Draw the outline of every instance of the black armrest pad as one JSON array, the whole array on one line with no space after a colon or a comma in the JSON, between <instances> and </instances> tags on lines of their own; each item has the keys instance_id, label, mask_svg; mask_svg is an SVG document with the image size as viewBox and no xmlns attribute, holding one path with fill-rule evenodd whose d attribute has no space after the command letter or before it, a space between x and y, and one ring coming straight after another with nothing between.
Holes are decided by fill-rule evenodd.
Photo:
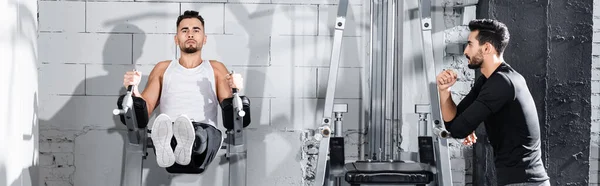
<instances>
[{"instance_id":1,"label":"black armrest pad","mask_svg":"<svg viewBox=\"0 0 600 186\"><path fill-rule=\"evenodd\" d=\"M233 105L233 98L225 98L221 104L222 112L222 118L224 127L228 130L232 130L233 128L233 116L234 112ZM245 113L245 115L243 119L243 126L244 128L248 126L251 122L250 101L246 96L240 96L243 105L243 109Z\"/></svg>"},{"instance_id":2,"label":"black armrest pad","mask_svg":"<svg viewBox=\"0 0 600 186\"><path fill-rule=\"evenodd\" d=\"M132 98L134 102L133 106L135 111L137 121L139 129L140 128L145 128L147 125L149 120L147 108L145 100L139 97L137 97L133 96ZM118 99L117 104L118 108L122 110L122 103L125 96L126 95L121 95ZM120 114L120 121L124 124L126 125L124 116Z\"/></svg>"}]
</instances>

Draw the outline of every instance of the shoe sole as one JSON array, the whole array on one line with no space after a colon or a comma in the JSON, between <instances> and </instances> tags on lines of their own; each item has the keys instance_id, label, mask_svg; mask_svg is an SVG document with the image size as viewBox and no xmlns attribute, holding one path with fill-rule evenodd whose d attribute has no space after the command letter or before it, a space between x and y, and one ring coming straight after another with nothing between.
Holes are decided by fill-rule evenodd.
<instances>
[{"instance_id":1,"label":"shoe sole","mask_svg":"<svg viewBox=\"0 0 600 186\"><path fill-rule=\"evenodd\" d=\"M171 140L173 136L173 132L172 123L169 117L165 115L159 115L156 119L152 127L151 138L153 142L154 148L156 152L156 157L157 163L159 167L168 167L172 166L175 162L175 156L171 147Z\"/></svg>"},{"instance_id":2,"label":"shoe sole","mask_svg":"<svg viewBox=\"0 0 600 186\"><path fill-rule=\"evenodd\" d=\"M193 146L195 138L195 131L193 125L189 119L184 117L178 117L175 121L173 128L174 135L176 142L177 140L177 145L174 152L175 156L175 161L179 164L183 165L187 165L190 163L191 159L192 146Z\"/></svg>"}]
</instances>

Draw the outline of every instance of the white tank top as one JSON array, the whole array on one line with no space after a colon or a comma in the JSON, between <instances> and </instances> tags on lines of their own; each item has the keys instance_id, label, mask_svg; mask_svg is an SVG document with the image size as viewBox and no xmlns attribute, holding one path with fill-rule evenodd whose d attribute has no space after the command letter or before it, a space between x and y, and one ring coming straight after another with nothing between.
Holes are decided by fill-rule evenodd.
<instances>
[{"instance_id":1,"label":"white tank top","mask_svg":"<svg viewBox=\"0 0 600 186\"><path fill-rule=\"evenodd\" d=\"M212 125L216 127L219 104L216 94L216 85L214 76L214 72L209 60L205 60L198 66L194 68L188 69L182 66L177 59L171 61L164 73L163 78L163 82L160 99L160 109L162 113L166 114L174 120L180 115L184 114L195 121Z\"/></svg>"}]
</instances>

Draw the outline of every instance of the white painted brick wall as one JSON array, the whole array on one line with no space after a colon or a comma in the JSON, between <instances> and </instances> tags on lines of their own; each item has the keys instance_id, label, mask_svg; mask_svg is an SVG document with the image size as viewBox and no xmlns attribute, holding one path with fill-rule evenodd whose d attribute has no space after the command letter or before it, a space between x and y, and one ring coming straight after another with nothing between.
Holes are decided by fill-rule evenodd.
<instances>
[{"instance_id":1,"label":"white painted brick wall","mask_svg":"<svg viewBox=\"0 0 600 186\"><path fill-rule=\"evenodd\" d=\"M176 33L176 18L179 14L180 8L180 3L157 3L135 2L86 2L86 32L136 32L137 30L132 28L124 27L116 30L112 29L115 24L134 24L146 33Z\"/></svg>"},{"instance_id":2,"label":"white painted brick wall","mask_svg":"<svg viewBox=\"0 0 600 186\"><path fill-rule=\"evenodd\" d=\"M236 1L214 0L197 1L179 0L157 0L125 1L110 0L105 1L40 1L40 11L39 60L44 64L39 67L40 79L40 124L42 136L40 140L40 185L118 185L122 174L124 136L126 128L109 112L115 108L118 95L123 93L122 78L125 71L135 68L143 73L140 89L145 87L149 73L157 62L175 58L179 53L173 41L177 16L187 9L198 10L205 19L207 42L203 49L205 59L215 59L223 62L228 68L244 75L246 83L244 94L252 99L252 124L248 132L248 185L300 185L309 184L302 178L305 166L300 159L303 144L300 136L310 129L316 129L322 110L324 91L332 40L331 28L336 10L336 0L302 1L240 0ZM344 118L345 129L357 131L362 112L360 77L364 75L363 69L366 65L368 8L364 7L361 1L353 0L347 20L349 28L345 34L341 65L336 103L348 103L349 111ZM224 151L221 151L207 172L201 175L170 175L153 161L154 155L150 155L144 170L144 183L157 183L167 185L227 185L228 164L220 164ZM357 135L352 135L347 139L346 154L348 158L357 159Z\"/></svg>"},{"instance_id":3,"label":"white painted brick wall","mask_svg":"<svg viewBox=\"0 0 600 186\"><path fill-rule=\"evenodd\" d=\"M593 25L592 52L591 93L591 104L592 108L591 119L591 129L590 160L589 181L590 185L596 185L600 184L600 176L598 167L600 163L599 161L600 145L600 3L594 0L593 11Z\"/></svg>"},{"instance_id":4,"label":"white painted brick wall","mask_svg":"<svg viewBox=\"0 0 600 186\"><path fill-rule=\"evenodd\" d=\"M105 64L132 64L132 34L114 34L92 33L40 33L38 39L40 51L39 54L39 60L43 63L63 64L66 63L82 63Z\"/></svg>"},{"instance_id":5,"label":"white painted brick wall","mask_svg":"<svg viewBox=\"0 0 600 186\"><path fill-rule=\"evenodd\" d=\"M58 3L54 1L39 1L39 23L40 21L39 29L45 31L72 32L85 32L85 6L86 2L62 2Z\"/></svg>"},{"instance_id":6,"label":"white painted brick wall","mask_svg":"<svg viewBox=\"0 0 600 186\"><path fill-rule=\"evenodd\" d=\"M306 185L302 177L305 166L300 159L302 143L300 136L308 129L316 129L321 114L332 41L332 25L335 18L337 0L237 0L233 1L217 0L194 1L182 0L145 0L137 2L113 1L85 2L79 1L40 1L39 60L45 64L40 67L40 122L43 136L40 140L42 185L116 185L120 179L124 139L122 126L109 112L116 107L116 97L122 93L122 73L134 67L143 72L142 91L153 65L160 61L174 58L179 53L173 42L176 16L188 9L198 10L205 18L208 40L202 51L205 58L221 60L229 69L244 74L246 82L244 93L252 99L252 125L248 132L249 185ZM356 131L362 119L362 96L366 86L361 84L368 62L368 2L360 0L351 0L344 40L335 103L349 103L349 113L344 115L344 128ZM222 156L217 157L208 172L202 175L170 176L153 162L151 154L144 181L180 185L221 185L226 184L227 164L219 165ZM466 185L472 181L471 150L453 142L452 159L454 185ZM444 59L447 68L454 68L460 75L453 97L457 100L466 94L474 76L473 70L465 70L466 61L462 55L447 55ZM455 14L447 14L445 43L465 42L468 31ZM358 138L355 132L346 139L346 156L350 159L357 159ZM278 153L267 153L273 149L277 149Z\"/></svg>"}]
</instances>

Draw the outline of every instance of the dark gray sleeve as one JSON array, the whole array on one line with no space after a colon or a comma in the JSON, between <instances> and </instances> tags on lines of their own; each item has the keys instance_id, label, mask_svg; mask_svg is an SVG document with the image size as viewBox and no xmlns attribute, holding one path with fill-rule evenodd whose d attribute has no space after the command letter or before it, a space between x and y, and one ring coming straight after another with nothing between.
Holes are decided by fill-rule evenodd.
<instances>
[{"instance_id":1,"label":"dark gray sleeve","mask_svg":"<svg viewBox=\"0 0 600 186\"><path fill-rule=\"evenodd\" d=\"M458 113L458 107L457 110L457 114L453 120L446 123L446 128L451 134L452 138L465 138L470 134L487 118L494 113L498 111L508 102L514 99L514 88L510 80L502 74L493 74L482 86L475 100L460 113Z\"/></svg>"}]
</instances>

